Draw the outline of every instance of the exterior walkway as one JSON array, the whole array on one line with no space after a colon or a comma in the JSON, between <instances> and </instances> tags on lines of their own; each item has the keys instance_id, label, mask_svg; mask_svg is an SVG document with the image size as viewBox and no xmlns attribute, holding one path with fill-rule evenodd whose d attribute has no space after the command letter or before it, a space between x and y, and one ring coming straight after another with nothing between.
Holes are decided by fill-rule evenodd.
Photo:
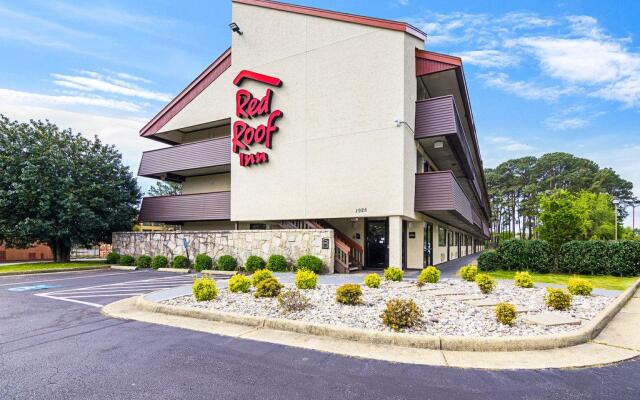
<instances>
[{"instance_id":1,"label":"exterior walkway","mask_svg":"<svg viewBox=\"0 0 640 400\"><path fill-rule=\"evenodd\" d=\"M446 262L435 265L441 272L441 277L445 277L447 278L454 277L458 270L463 266L471 264L476 265L477 263L477 259L482 252L480 252L473 254L462 257Z\"/></svg>"}]
</instances>

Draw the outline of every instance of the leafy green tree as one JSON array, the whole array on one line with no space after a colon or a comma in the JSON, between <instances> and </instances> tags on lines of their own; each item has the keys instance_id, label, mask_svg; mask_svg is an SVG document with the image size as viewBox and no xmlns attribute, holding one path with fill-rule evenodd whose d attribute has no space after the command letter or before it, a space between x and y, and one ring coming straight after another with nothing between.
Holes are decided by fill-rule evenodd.
<instances>
[{"instance_id":1,"label":"leafy green tree","mask_svg":"<svg viewBox=\"0 0 640 400\"><path fill-rule=\"evenodd\" d=\"M102 144L98 138L88 139L68 129L62 130L50 122L32 121L25 123L12 122L0 114L0 241L14 247L26 247L37 242L51 246L56 262L69 261L71 246L90 246L103 242L110 242L112 231L131 229L140 198L140 192L129 168L123 165L120 153L112 146Z\"/></svg>"},{"instance_id":2,"label":"leafy green tree","mask_svg":"<svg viewBox=\"0 0 640 400\"><path fill-rule=\"evenodd\" d=\"M612 240L615 236L615 212L612 203L613 197L604 193L594 193L586 191L582 191L575 197L575 207L586 212L585 234L584 239L591 240Z\"/></svg>"},{"instance_id":3,"label":"leafy green tree","mask_svg":"<svg viewBox=\"0 0 640 400\"><path fill-rule=\"evenodd\" d=\"M164 182L159 180L154 186L150 187L147 193L150 196L161 196L178 195L182 194L182 185L183 184L169 181Z\"/></svg>"},{"instance_id":4,"label":"leafy green tree","mask_svg":"<svg viewBox=\"0 0 640 400\"><path fill-rule=\"evenodd\" d=\"M524 157L506 161L494 168L484 170L487 183L492 213L492 224L495 241L504 238L532 238L539 232L534 228L540 224L539 207L539 196L562 189L574 194L586 191L596 194L602 193L619 199L624 203L629 203L633 198L632 183L621 178L616 172L609 168L600 168L595 162L566 153L559 152L546 154L538 158L532 157ZM608 238L610 232L616 231L612 217L611 222L595 223L594 228L587 233L588 237ZM611 209L604 207L604 198L593 204L603 211ZM591 220L609 219L609 215L595 215L590 216ZM619 220L623 221L627 214L623 207L619 209ZM595 226L599 231L595 232Z\"/></svg>"},{"instance_id":5,"label":"leafy green tree","mask_svg":"<svg viewBox=\"0 0 640 400\"><path fill-rule=\"evenodd\" d=\"M583 239L586 233L587 219L587 211L578 204L574 196L566 190L562 189L548 195L542 195L539 200L540 206L540 214L539 218L541 223L537 228L541 239L548 241L557 253L562 244L572 240L578 240Z\"/></svg>"}]
</instances>

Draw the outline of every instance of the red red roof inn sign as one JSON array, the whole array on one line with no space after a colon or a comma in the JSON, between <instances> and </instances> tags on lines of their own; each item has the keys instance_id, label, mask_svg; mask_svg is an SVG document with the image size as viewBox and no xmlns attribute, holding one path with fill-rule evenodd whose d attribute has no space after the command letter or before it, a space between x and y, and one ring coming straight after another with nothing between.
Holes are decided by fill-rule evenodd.
<instances>
[{"instance_id":1,"label":"red red roof inn sign","mask_svg":"<svg viewBox=\"0 0 640 400\"><path fill-rule=\"evenodd\" d=\"M246 153L241 153L240 150L250 151L250 146L256 143L260 143L270 149L272 145L273 134L279 130L275 122L284 115L281 110L272 110L273 91L268 87L264 96L259 99L246 89L238 89L236 93L236 116L241 119L234 122L232 131L232 150L239 155L240 166L248 166L269 162L268 154L264 152ZM242 69L233 81L236 86L240 87L245 80L253 80L274 87L282 87L282 81L277 78ZM252 119L261 116L268 116L266 124L260 124L254 127L244 121Z\"/></svg>"}]
</instances>

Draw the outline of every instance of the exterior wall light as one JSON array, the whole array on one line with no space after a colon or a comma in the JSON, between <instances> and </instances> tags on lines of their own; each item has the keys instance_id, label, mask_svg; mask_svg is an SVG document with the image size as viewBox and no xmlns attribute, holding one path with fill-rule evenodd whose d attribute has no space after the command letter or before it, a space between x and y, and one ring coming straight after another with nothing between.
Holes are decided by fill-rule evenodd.
<instances>
[{"instance_id":1,"label":"exterior wall light","mask_svg":"<svg viewBox=\"0 0 640 400\"><path fill-rule=\"evenodd\" d=\"M238 25L234 22L233 22L229 24L229 26L232 31L232 32L239 33L237 34L242 35L243 34Z\"/></svg>"},{"instance_id":2,"label":"exterior wall light","mask_svg":"<svg viewBox=\"0 0 640 400\"><path fill-rule=\"evenodd\" d=\"M444 147L444 142L440 140L436 140L433 145L434 149L440 149Z\"/></svg>"}]
</instances>

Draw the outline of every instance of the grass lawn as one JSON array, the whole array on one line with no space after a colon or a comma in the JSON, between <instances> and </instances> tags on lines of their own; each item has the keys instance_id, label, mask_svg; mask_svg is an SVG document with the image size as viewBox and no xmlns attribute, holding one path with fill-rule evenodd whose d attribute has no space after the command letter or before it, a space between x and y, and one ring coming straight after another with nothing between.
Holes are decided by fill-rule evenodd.
<instances>
[{"instance_id":1,"label":"grass lawn","mask_svg":"<svg viewBox=\"0 0 640 400\"><path fill-rule=\"evenodd\" d=\"M72 261L74 262L62 263L49 262L37 263L30 263L6 265L0 264L0 276L4 273L17 272L39 271L77 268L97 266L102 266L107 264L103 261Z\"/></svg>"},{"instance_id":2,"label":"grass lawn","mask_svg":"<svg viewBox=\"0 0 640 400\"><path fill-rule=\"evenodd\" d=\"M548 274L530 273L534 281L534 282L560 284L566 284L567 280L574 276L589 279L595 288L614 290L624 290L639 278L635 277L598 276L586 275L577 275L555 274L550 273ZM498 270L499 271L486 272L491 276L497 279L513 279L516 271L512 271Z\"/></svg>"}]
</instances>

